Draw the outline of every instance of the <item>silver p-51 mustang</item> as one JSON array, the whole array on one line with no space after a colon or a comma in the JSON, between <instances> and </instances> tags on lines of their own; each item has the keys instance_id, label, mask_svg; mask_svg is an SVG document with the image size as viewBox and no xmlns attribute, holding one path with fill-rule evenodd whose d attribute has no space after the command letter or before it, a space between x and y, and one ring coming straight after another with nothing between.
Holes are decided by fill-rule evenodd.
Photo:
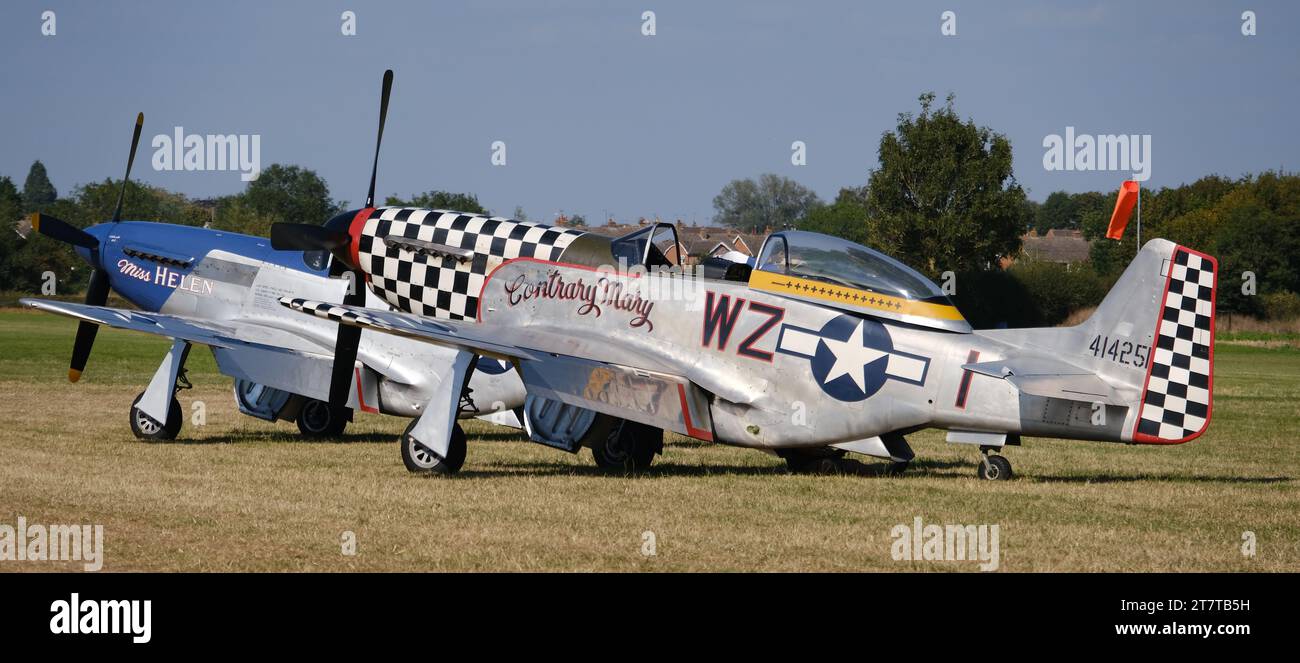
<instances>
[{"instance_id":1,"label":"silver p-51 mustang","mask_svg":"<svg viewBox=\"0 0 1300 663\"><path fill-rule=\"evenodd\" d=\"M597 442L617 449L631 466L645 466L661 448L663 429L702 440L775 451L796 468L826 466L846 450L888 459L900 470L914 457L904 436L925 428L946 429L949 442L971 444L982 450L979 477L1007 480L1011 465L997 451L1026 435L1114 442L1164 444L1183 443L1203 433L1210 419L1216 264L1212 257L1161 239L1148 241L1091 318L1073 328L973 330L936 284L891 257L845 240L795 230L769 235L752 270L742 264L707 264L702 278L690 278L675 267L682 252L673 226L661 223L617 240L570 229L458 212L369 206L336 216L323 226L280 224L272 229L273 246L301 250L328 250L396 311L325 302L303 293L284 295L279 303L353 329L367 329L439 345L455 351L427 405L401 438L402 457L432 456L436 462L463 457L465 442L455 423L461 396L480 356L513 363L531 400L551 413L547 427L529 426L533 439L571 450ZM387 72L381 106L380 137L392 78Z\"/></svg>"}]
</instances>

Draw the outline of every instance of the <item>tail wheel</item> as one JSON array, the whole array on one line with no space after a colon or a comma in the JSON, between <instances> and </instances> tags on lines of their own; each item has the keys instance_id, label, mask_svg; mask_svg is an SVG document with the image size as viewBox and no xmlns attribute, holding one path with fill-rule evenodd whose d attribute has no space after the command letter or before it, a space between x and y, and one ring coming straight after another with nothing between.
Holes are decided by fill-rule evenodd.
<instances>
[{"instance_id":1,"label":"tail wheel","mask_svg":"<svg viewBox=\"0 0 1300 663\"><path fill-rule=\"evenodd\" d=\"M614 471L633 472L647 469L652 463L655 455L662 452L663 444L663 429L623 419L611 429L607 435L591 446L593 459L600 468Z\"/></svg>"},{"instance_id":2,"label":"tail wheel","mask_svg":"<svg viewBox=\"0 0 1300 663\"><path fill-rule=\"evenodd\" d=\"M994 454L988 454L979 464L977 473L980 479L997 481L998 480L1008 480L1012 478L1012 472L1011 465L1005 457Z\"/></svg>"},{"instance_id":3,"label":"tail wheel","mask_svg":"<svg viewBox=\"0 0 1300 663\"><path fill-rule=\"evenodd\" d=\"M347 408L334 408L324 401L309 399L301 406L295 422L303 436L311 438L336 437L342 434L348 423Z\"/></svg>"},{"instance_id":4,"label":"tail wheel","mask_svg":"<svg viewBox=\"0 0 1300 663\"><path fill-rule=\"evenodd\" d=\"M463 465L467 452L467 438L459 423L454 425L446 459L441 459L422 443L410 435L419 419L413 419L402 435L400 441L402 460L407 470L413 473L428 473L446 475L458 472Z\"/></svg>"},{"instance_id":5,"label":"tail wheel","mask_svg":"<svg viewBox=\"0 0 1300 663\"><path fill-rule=\"evenodd\" d=\"M141 392L134 400L130 409L130 423L133 434L140 440L171 440L176 438L182 426L182 412L180 404L176 398L172 397L166 424L160 423L147 415L139 409L138 404L145 394Z\"/></svg>"}]
</instances>

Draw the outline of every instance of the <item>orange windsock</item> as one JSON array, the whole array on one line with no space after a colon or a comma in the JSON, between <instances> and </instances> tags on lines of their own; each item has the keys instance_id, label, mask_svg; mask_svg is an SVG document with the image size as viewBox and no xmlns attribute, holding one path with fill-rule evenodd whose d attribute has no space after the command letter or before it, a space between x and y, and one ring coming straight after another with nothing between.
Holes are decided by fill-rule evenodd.
<instances>
[{"instance_id":1,"label":"orange windsock","mask_svg":"<svg viewBox=\"0 0 1300 663\"><path fill-rule=\"evenodd\" d=\"M1139 195L1139 183L1134 180L1126 180L1121 185L1114 210L1111 217L1106 235L1107 238L1117 240L1121 239Z\"/></svg>"}]
</instances>

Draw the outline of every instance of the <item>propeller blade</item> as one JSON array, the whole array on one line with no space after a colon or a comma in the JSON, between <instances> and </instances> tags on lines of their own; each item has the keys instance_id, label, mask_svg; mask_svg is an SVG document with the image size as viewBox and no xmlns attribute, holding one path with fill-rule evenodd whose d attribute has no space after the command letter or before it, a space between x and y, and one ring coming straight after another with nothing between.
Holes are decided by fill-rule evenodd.
<instances>
[{"instance_id":1,"label":"propeller blade","mask_svg":"<svg viewBox=\"0 0 1300 663\"><path fill-rule=\"evenodd\" d=\"M138 114L134 129L132 141L127 166L122 185L112 218L113 223L120 221L122 208L131 170L136 153L144 119L142 112Z\"/></svg>"},{"instance_id":2,"label":"propeller blade","mask_svg":"<svg viewBox=\"0 0 1300 663\"><path fill-rule=\"evenodd\" d=\"M320 250L331 251L348 246L352 238L347 233L339 232L323 226L308 224L279 222L272 224L270 236L272 247L277 250L292 250L313 251Z\"/></svg>"},{"instance_id":3,"label":"propeller blade","mask_svg":"<svg viewBox=\"0 0 1300 663\"><path fill-rule=\"evenodd\" d=\"M332 371L329 395L329 404L336 409L341 409L347 406L349 395L354 375L354 369L361 332L360 328L340 324L335 347L335 355Z\"/></svg>"},{"instance_id":4,"label":"propeller blade","mask_svg":"<svg viewBox=\"0 0 1300 663\"><path fill-rule=\"evenodd\" d=\"M366 201L365 207L369 208L374 206L374 197L376 185L377 168L380 146L382 142L382 138L393 80L393 73L391 69L385 71L382 86L380 116L376 146L372 168L372 175Z\"/></svg>"},{"instance_id":5,"label":"propeller blade","mask_svg":"<svg viewBox=\"0 0 1300 663\"><path fill-rule=\"evenodd\" d=\"M96 249L100 243L95 237L68 223L54 217L36 212L32 212L29 216L19 222L17 229L18 234L26 238L31 230L60 241L89 249Z\"/></svg>"},{"instance_id":6,"label":"propeller blade","mask_svg":"<svg viewBox=\"0 0 1300 663\"><path fill-rule=\"evenodd\" d=\"M79 380L88 360L98 329L98 325L87 321L81 321L78 326L68 375L70 382L75 383ZM97 268L92 274L86 295L85 304L96 306L102 306L106 304L110 288L110 280L107 272Z\"/></svg>"},{"instance_id":7,"label":"propeller blade","mask_svg":"<svg viewBox=\"0 0 1300 663\"><path fill-rule=\"evenodd\" d=\"M354 375L354 369L362 328L340 324L336 338L329 396L330 405L337 409L346 408ZM364 275L354 271L348 292L344 295L343 304L353 306L365 306L365 294Z\"/></svg>"}]
</instances>

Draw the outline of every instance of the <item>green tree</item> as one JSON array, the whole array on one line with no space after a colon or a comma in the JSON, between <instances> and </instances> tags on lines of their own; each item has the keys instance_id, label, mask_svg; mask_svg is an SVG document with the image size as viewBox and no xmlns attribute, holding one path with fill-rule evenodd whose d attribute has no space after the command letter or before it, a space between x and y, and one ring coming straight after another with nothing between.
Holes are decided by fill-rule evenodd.
<instances>
[{"instance_id":1,"label":"green tree","mask_svg":"<svg viewBox=\"0 0 1300 663\"><path fill-rule=\"evenodd\" d=\"M122 220L155 221L185 225L201 225L210 219L210 214L190 201L185 196L134 181L128 181L123 201ZM121 180L106 179L101 182L82 185L74 191L77 218L64 218L83 227L111 220L122 185Z\"/></svg>"},{"instance_id":2,"label":"green tree","mask_svg":"<svg viewBox=\"0 0 1300 663\"><path fill-rule=\"evenodd\" d=\"M746 232L761 232L768 228L779 229L788 225L796 225L812 210L822 204L815 193L792 179L774 174L761 174L758 179L740 179L729 182L713 200L715 211L714 222Z\"/></svg>"},{"instance_id":3,"label":"green tree","mask_svg":"<svg viewBox=\"0 0 1300 663\"><path fill-rule=\"evenodd\" d=\"M343 209L346 204L331 200L327 184L314 171L293 165L273 164L261 172L257 179L249 183L243 195L244 201L254 212L275 222L281 221L298 223L321 224Z\"/></svg>"},{"instance_id":4,"label":"green tree","mask_svg":"<svg viewBox=\"0 0 1300 663\"><path fill-rule=\"evenodd\" d=\"M1049 230L1059 228L1078 228L1075 200L1067 193L1063 191L1058 191L1049 195L1042 205L1037 209L1034 224L1034 230L1040 236L1045 235Z\"/></svg>"},{"instance_id":5,"label":"green tree","mask_svg":"<svg viewBox=\"0 0 1300 663\"><path fill-rule=\"evenodd\" d=\"M0 224L4 224L0 231L0 283L5 290L15 289L13 271L13 263L15 255L19 249L19 244L26 242L15 233L9 230L10 225L18 220L23 215L23 203L19 192L10 177L0 175Z\"/></svg>"},{"instance_id":6,"label":"green tree","mask_svg":"<svg viewBox=\"0 0 1300 663\"><path fill-rule=\"evenodd\" d=\"M1219 305L1226 310L1258 315L1267 315L1261 295L1300 291L1300 268L1294 260L1300 252L1300 219L1294 216L1287 218L1273 209L1248 184L1222 197L1214 211L1218 225L1214 245L1209 251L1219 259ZM1242 287L1247 272L1252 273L1256 287L1255 295L1243 294Z\"/></svg>"},{"instance_id":7,"label":"green tree","mask_svg":"<svg viewBox=\"0 0 1300 663\"><path fill-rule=\"evenodd\" d=\"M56 294L74 293L83 289L88 279L89 269L77 256L71 246L34 233L23 239L12 230L11 224L23 214L24 201L10 178L0 176L0 221L6 225L0 237L0 288L27 294L40 294L46 272L53 272L56 278ZM55 200L41 206L41 211L77 224L81 214L72 200Z\"/></svg>"},{"instance_id":8,"label":"green tree","mask_svg":"<svg viewBox=\"0 0 1300 663\"><path fill-rule=\"evenodd\" d=\"M385 204L389 206L414 207L418 208L454 211L476 214L486 214L487 210L481 205L475 194L450 192L439 190L431 190L414 196L405 200L392 196L387 197Z\"/></svg>"},{"instance_id":9,"label":"green tree","mask_svg":"<svg viewBox=\"0 0 1300 663\"><path fill-rule=\"evenodd\" d=\"M37 160L31 166L25 181L22 193L23 206L25 211L38 211L53 203L57 198L57 192L49 178L45 167L41 161Z\"/></svg>"},{"instance_id":10,"label":"green tree","mask_svg":"<svg viewBox=\"0 0 1300 663\"><path fill-rule=\"evenodd\" d=\"M1018 254L1022 230L1028 226L1026 195L1013 176L1011 145L1005 136L960 119L954 110L952 95L941 109L932 109L933 92L920 96L920 114L900 113L897 128L882 135L879 147L880 168L871 173L866 194L871 243L895 257L933 275L948 270L990 269L997 265L1000 258Z\"/></svg>"},{"instance_id":11,"label":"green tree","mask_svg":"<svg viewBox=\"0 0 1300 663\"><path fill-rule=\"evenodd\" d=\"M572 227L587 227L587 222L584 216L575 212L573 215L568 217L568 224Z\"/></svg>"},{"instance_id":12,"label":"green tree","mask_svg":"<svg viewBox=\"0 0 1300 663\"><path fill-rule=\"evenodd\" d=\"M868 244L868 224L866 207L858 190L845 188L840 191L833 203L816 207L808 212L797 224L798 229L811 231L843 238L862 244Z\"/></svg>"},{"instance_id":13,"label":"green tree","mask_svg":"<svg viewBox=\"0 0 1300 663\"><path fill-rule=\"evenodd\" d=\"M216 201L213 224L214 228L227 231L257 236L268 236L273 219L254 210L241 194L221 198Z\"/></svg>"}]
</instances>

